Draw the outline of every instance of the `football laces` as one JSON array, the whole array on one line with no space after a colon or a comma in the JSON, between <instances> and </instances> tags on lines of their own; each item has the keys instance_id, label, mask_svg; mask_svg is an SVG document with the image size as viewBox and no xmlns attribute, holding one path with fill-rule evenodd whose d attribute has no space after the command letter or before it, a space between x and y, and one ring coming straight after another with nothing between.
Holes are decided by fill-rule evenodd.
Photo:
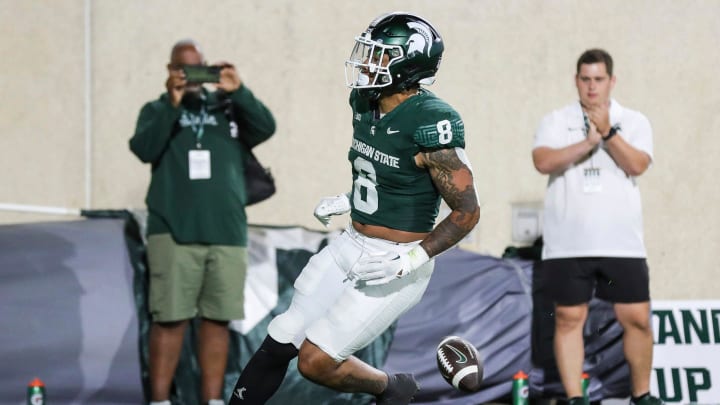
<instances>
[{"instance_id":1,"label":"football laces","mask_svg":"<svg viewBox=\"0 0 720 405\"><path fill-rule=\"evenodd\" d=\"M449 373L453 371L453 367L451 362L448 359L446 355L445 350L441 349L438 352L438 353L441 363L447 372Z\"/></svg>"}]
</instances>

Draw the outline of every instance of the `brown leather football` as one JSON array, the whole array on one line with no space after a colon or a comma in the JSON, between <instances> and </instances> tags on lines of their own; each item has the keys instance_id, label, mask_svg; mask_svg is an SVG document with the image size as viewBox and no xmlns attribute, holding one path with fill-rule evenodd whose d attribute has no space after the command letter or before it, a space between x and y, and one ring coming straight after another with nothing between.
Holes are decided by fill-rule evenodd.
<instances>
[{"instance_id":1,"label":"brown leather football","mask_svg":"<svg viewBox=\"0 0 720 405\"><path fill-rule=\"evenodd\" d=\"M483 364L478 355L476 348L466 340L457 336L448 336L441 341L437 348L437 362L440 373L447 382L457 389L467 392L474 392L479 391L483 376Z\"/></svg>"}]
</instances>

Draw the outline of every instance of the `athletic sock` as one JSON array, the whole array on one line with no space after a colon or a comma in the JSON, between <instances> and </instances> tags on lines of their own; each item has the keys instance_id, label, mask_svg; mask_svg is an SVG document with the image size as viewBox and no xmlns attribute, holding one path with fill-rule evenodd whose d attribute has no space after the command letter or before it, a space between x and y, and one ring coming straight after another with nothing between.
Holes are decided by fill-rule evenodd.
<instances>
[{"instance_id":1,"label":"athletic sock","mask_svg":"<svg viewBox=\"0 0 720 405\"><path fill-rule=\"evenodd\" d=\"M290 361L297 356L298 351L292 343L283 344L276 341L268 335L264 341L243 370L233 390L230 400L228 405L255 404L265 404L278 389L284 378Z\"/></svg>"},{"instance_id":2,"label":"athletic sock","mask_svg":"<svg viewBox=\"0 0 720 405\"><path fill-rule=\"evenodd\" d=\"M647 392L645 393L640 395L636 397L634 396L631 397L631 403L636 403L649 396L649 392Z\"/></svg>"}]
</instances>

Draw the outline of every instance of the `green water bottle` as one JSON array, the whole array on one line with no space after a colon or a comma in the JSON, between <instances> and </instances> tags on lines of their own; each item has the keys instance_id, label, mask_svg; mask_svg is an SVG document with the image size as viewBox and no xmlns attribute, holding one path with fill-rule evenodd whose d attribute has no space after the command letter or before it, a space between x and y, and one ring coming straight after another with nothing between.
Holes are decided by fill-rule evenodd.
<instances>
[{"instance_id":1,"label":"green water bottle","mask_svg":"<svg viewBox=\"0 0 720 405\"><path fill-rule=\"evenodd\" d=\"M37 377L29 383L27 390L27 405L46 405L46 395L44 383Z\"/></svg>"},{"instance_id":2,"label":"green water bottle","mask_svg":"<svg viewBox=\"0 0 720 405\"><path fill-rule=\"evenodd\" d=\"M525 371L519 370L513 377L512 394L513 400L512 405L529 405L529 388L528 375L523 372Z\"/></svg>"},{"instance_id":3,"label":"green water bottle","mask_svg":"<svg viewBox=\"0 0 720 405\"><path fill-rule=\"evenodd\" d=\"M582 372L581 382L581 386L583 398L585 399L586 403L589 403L589 374L584 372L583 374Z\"/></svg>"}]
</instances>

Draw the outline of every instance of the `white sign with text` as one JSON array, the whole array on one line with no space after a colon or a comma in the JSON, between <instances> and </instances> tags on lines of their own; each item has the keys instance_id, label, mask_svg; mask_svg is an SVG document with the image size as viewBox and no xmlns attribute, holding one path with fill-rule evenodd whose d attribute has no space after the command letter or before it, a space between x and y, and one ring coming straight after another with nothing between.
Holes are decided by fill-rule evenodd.
<instances>
[{"instance_id":1,"label":"white sign with text","mask_svg":"<svg viewBox=\"0 0 720 405\"><path fill-rule=\"evenodd\" d=\"M652 318L654 345L653 367L651 383L651 391L669 404L720 404L720 300L668 301L652 301Z\"/></svg>"}]
</instances>

